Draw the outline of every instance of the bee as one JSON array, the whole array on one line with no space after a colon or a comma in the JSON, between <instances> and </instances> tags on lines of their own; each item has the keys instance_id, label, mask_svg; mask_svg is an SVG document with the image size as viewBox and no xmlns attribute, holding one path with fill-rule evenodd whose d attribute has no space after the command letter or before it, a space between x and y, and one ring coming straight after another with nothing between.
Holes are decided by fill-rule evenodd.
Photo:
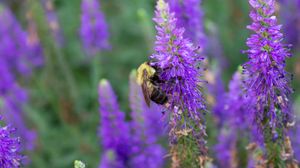
<instances>
[{"instance_id":1,"label":"bee","mask_svg":"<svg viewBox=\"0 0 300 168\"><path fill-rule=\"evenodd\" d=\"M150 106L150 102L152 101L160 105L165 105L168 101L168 97L166 93L162 91L162 90L159 85L160 84L164 82L159 78L158 74L162 70L158 68L149 64L149 62L144 62L144 63L140 65L137 71L137 83L141 86L145 101L148 106Z\"/></svg>"}]
</instances>

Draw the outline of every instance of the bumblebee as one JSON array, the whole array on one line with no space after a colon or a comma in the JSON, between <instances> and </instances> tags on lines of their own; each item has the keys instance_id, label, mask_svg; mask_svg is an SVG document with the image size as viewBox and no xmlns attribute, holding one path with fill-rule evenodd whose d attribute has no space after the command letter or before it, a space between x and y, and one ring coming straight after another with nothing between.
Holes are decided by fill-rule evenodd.
<instances>
[{"instance_id":1,"label":"bumblebee","mask_svg":"<svg viewBox=\"0 0 300 168\"><path fill-rule=\"evenodd\" d=\"M159 78L158 74L162 70L158 68L149 64L149 62L144 62L146 63L141 64L138 69L137 72L137 83L141 86L145 101L148 106L150 106L150 102L152 101L156 103L157 104L164 105L168 102L168 98L166 93L163 92L159 85L164 82Z\"/></svg>"}]
</instances>

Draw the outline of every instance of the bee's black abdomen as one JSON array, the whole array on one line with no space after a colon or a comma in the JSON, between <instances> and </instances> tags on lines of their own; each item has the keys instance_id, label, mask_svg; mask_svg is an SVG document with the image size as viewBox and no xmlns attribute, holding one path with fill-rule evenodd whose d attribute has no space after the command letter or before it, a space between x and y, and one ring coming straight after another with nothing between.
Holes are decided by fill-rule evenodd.
<instances>
[{"instance_id":1,"label":"bee's black abdomen","mask_svg":"<svg viewBox=\"0 0 300 168\"><path fill-rule=\"evenodd\" d=\"M166 103L167 103L168 99L167 95L161 91L162 90L155 88L157 89L154 89L151 95L150 99L154 102L158 104L162 105Z\"/></svg>"}]
</instances>

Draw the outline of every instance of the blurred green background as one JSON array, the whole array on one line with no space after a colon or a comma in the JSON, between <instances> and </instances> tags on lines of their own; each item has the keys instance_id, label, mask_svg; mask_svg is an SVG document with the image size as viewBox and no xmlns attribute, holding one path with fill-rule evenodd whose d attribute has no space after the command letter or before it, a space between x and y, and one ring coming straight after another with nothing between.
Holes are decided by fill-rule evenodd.
<instances>
[{"instance_id":1,"label":"blurred green background","mask_svg":"<svg viewBox=\"0 0 300 168\"><path fill-rule=\"evenodd\" d=\"M152 20L156 0L101 0L101 5L109 26L111 50L105 51L97 55L98 59L88 57L83 51L79 35L81 8L80 9L81 0L54 0L53 2L59 21L60 28L62 32L63 44L59 46L49 32L49 26L45 19L45 14L38 0L9 0L7 2L24 27L26 27L26 13L32 10L33 17L37 24L39 33L45 52L46 65L36 71L30 82L24 83L25 87L29 88L31 101L26 108L26 113L29 125L37 131L39 137L36 150L28 154L32 161L29 167L36 168L48 167L59 168L72 167L74 159L79 159L85 162L88 167L97 167L100 159L101 149L97 135L99 120L97 93L97 88L93 87L92 71L97 65L101 77L109 80L116 92L123 111L129 114L128 99L128 78L130 71L146 60L151 53L155 35L154 24ZM215 30L223 52L223 56L227 61L228 65L225 69L222 77L226 84L238 66L247 60L247 56L240 51L246 49L245 42L250 32L245 28L250 22L248 15L249 6L247 1L235 0L203 0L203 8L205 15L205 26L209 39L211 30ZM294 72L300 66L298 49L294 48L294 57L287 61L289 72ZM294 99L299 98L300 78L298 72L293 82L293 88L297 89L293 95ZM217 56L208 54L209 59L213 61Z\"/></svg>"}]
</instances>

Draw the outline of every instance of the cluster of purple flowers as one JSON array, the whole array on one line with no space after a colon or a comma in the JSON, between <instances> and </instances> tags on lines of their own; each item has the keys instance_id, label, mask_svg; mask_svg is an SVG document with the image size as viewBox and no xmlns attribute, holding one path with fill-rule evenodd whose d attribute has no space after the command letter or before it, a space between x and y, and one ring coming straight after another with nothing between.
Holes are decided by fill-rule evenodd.
<instances>
[{"instance_id":1,"label":"cluster of purple flowers","mask_svg":"<svg viewBox=\"0 0 300 168\"><path fill-rule=\"evenodd\" d=\"M201 83L200 75L202 70L200 66L203 59L204 59L199 53L199 48L195 47L188 39L184 37L185 28L178 28L176 24L177 20L174 13L171 12L168 4L162 0L159 0L157 4L154 21L156 22L156 27L157 33L155 45L155 50L154 54L150 56L150 64L162 70L158 75L159 79L166 82L159 83L159 86L169 97L168 105L164 106L170 117L169 124L169 133L171 146L172 145L176 144L182 132L184 134L191 132L192 137L194 137L199 150L200 155L206 155L207 150L205 146L206 142L204 138L206 135L205 130L205 126L203 123L202 111L206 109L200 88L199 83Z\"/></svg>"},{"instance_id":2,"label":"cluster of purple flowers","mask_svg":"<svg viewBox=\"0 0 300 168\"><path fill-rule=\"evenodd\" d=\"M27 94L26 90L21 87L18 82L17 79L18 76L27 77L31 74L32 68L37 65L40 65L42 58L37 58L42 55L32 56L33 51L36 47L31 45L27 42L28 36L26 32L22 30L22 29L18 22L9 9L5 8L4 6L0 6L0 31L1 35L0 40L1 45L0 48L0 88L1 112L4 117L4 119L10 123L17 128L17 135L21 137L24 142L22 148L25 150L32 150L34 146L35 140L35 133L27 128L24 119L23 107L27 102Z\"/></svg>"},{"instance_id":3,"label":"cluster of purple flowers","mask_svg":"<svg viewBox=\"0 0 300 168\"><path fill-rule=\"evenodd\" d=\"M96 0L82 0L81 8L82 12L81 19L81 23L80 34L81 38L84 48L88 54L93 55L104 49L108 49L110 46L108 40L109 37L108 28L107 24L106 24L104 16L100 9L100 3Z\"/></svg>"},{"instance_id":4,"label":"cluster of purple flowers","mask_svg":"<svg viewBox=\"0 0 300 168\"><path fill-rule=\"evenodd\" d=\"M253 106L250 110L255 121L262 132L267 128L270 128L274 139L278 136L277 128L284 128L291 118L289 97L292 92L292 90L289 85L290 79L290 75L285 70L285 60L292 55L289 52L289 46L282 43L283 37L281 30L282 26L277 24L277 19L274 15L275 9L275 0L248 0L253 9L250 14L253 23L246 28L256 32L250 36L247 41L247 46L250 48L244 52L248 54L249 61L244 64L245 86L247 90L247 95L253 99ZM267 123L265 122L267 118Z\"/></svg>"},{"instance_id":5,"label":"cluster of purple flowers","mask_svg":"<svg viewBox=\"0 0 300 168\"><path fill-rule=\"evenodd\" d=\"M4 126L3 127L1 123L0 128L0 167L3 168L16 168L21 166L22 162L24 157L20 154L20 138L18 138L14 136L15 132L15 129L12 128L8 125ZM0 118L0 122L2 122L1 116Z\"/></svg>"},{"instance_id":6,"label":"cluster of purple flowers","mask_svg":"<svg viewBox=\"0 0 300 168\"><path fill-rule=\"evenodd\" d=\"M172 153L181 137L187 137L193 141L189 147L196 144L197 152L191 153L197 155L198 162L205 162L207 153L205 137L206 133L203 112L207 111L202 91L203 82L201 78L204 68L202 68L204 57L201 52L206 46L206 38L204 34L203 17L203 12L200 7L201 0L165 0L158 0L154 20L157 33L154 52L150 57L149 64L157 69L157 74L160 81L157 87L168 96L168 102L161 107L153 103L150 108L146 103L141 88L136 82L135 73L130 75L130 92L129 97L131 112L131 120L126 121L125 113L121 111L115 94L108 80L101 80L99 84L99 100L100 124L98 134L104 151L98 168L129 168L133 167L154 168L159 168L165 165L164 157L166 152L160 142L164 135L164 116L168 121L172 160L180 159ZM243 65L243 73L236 72L229 84L229 89L227 93L222 81L221 72L217 72L212 88L208 87L213 96L216 104L212 109L214 117L218 119L218 142L213 149L216 153L217 163L223 167L235 167L239 164L237 160L239 135L258 142L267 144L265 132L272 135L272 140L285 137L286 130L292 121L293 117L290 106L290 96L293 91L289 85L291 76L285 69L285 60L290 56L290 46L283 44L282 26L278 25L275 13L275 0L249 0L251 7L250 17L253 23L246 27L254 32L247 40L248 50L244 51L250 60ZM24 150L33 150L35 143L36 133L27 128L23 111L28 99L28 94L17 79L28 79L34 67L43 63L42 50L36 32L34 22L29 18L29 29L26 33L11 12L0 4L0 112L6 122L17 128L15 130L8 126L0 127L0 166L5 168L18 167L22 164L23 156L18 152ZM82 0L81 7L81 20L80 35L84 49L90 55L94 55L102 50L110 48L108 28L98 0ZM48 16L48 21L56 39L61 38L57 17L53 9L53 5L50 0L42 0ZM300 125L290 132L296 156L300 159L299 143ZM300 40L290 38L292 42ZM162 111L166 112L167 116L162 115ZM14 138L14 132L19 138ZM20 138L24 142L20 145ZM289 1L281 1L287 4ZM296 4L300 7L300 1ZM290 30L294 32L299 30Z\"/></svg>"},{"instance_id":7,"label":"cluster of purple flowers","mask_svg":"<svg viewBox=\"0 0 300 168\"><path fill-rule=\"evenodd\" d=\"M162 167L164 164L164 158L165 152L161 145L157 143L162 135L161 130L163 128L160 121L159 111L157 107L148 108L145 102L140 88L132 74L130 85L130 102L132 110L132 122L126 122L124 113L120 111L116 97L108 81L104 80L101 81L99 87L99 97L101 121L101 125L99 131L99 137L101 137L104 154L99 167L103 168L108 167L147 167L151 168Z\"/></svg>"},{"instance_id":8,"label":"cluster of purple flowers","mask_svg":"<svg viewBox=\"0 0 300 168\"><path fill-rule=\"evenodd\" d=\"M199 87L200 80L199 76L201 69L199 66L203 59L197 51L198 48L193 46L193 45L190 41L183 37L184 28L180 29L176 27L176 23L177 19L175 18L174 13L171 13L168 4L161 0L157 4L156 16L154 20L156 23L157 35L157 39L155 43L155 53L151 57L151 64L163 70L159 75L160 79L167 82L160 84L163 91L172 97L169 103L169 109L180 118L180 113L184 111L188 112L189 117L195 120L200 120L201 116L199 110L205 109L202 96Z\"/></svg>"}]
</instances>

